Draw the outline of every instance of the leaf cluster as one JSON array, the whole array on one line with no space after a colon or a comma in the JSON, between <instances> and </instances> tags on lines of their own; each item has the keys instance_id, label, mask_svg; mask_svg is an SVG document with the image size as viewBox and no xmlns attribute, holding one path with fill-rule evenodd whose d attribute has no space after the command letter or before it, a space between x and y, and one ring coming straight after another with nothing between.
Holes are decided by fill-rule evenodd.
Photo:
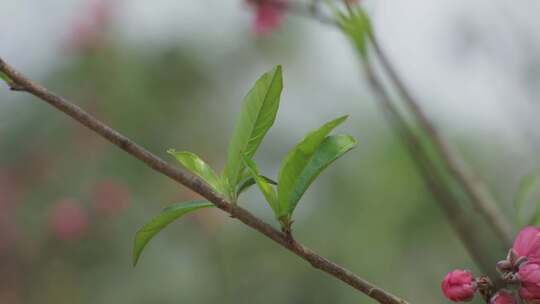
<instances>
[{"instance_id":1,"label":"leaf cluster","mask_svg":"<svg viewBox=\"0 0 540 304\"><path fill-rule=\"evenodd\" d=\"M253 185L257 185L284 231L290 234L294 211L304 193L325 168L355 146L357 142L349 135L329 135L331 131L346 120L347 116L337 118L308 133L302 140L289 151L282 161L278 176L277 182L261 174L253 158L264 138L274 123L278 112L283 85L282 69L280 65L260 77L245 97L228 146L227 161L223 172L219 174L197 155L191 152L172 149L168 151L182 166L205 182L218 194L233 204L237 203L240 194ZM205 201L192 201L186 203L174 204L166 208L136 233L133 251L133 263L137 263L142 252L150 240L168 225L188 213L204 208L213 207L212 203Z\"/></svg>"}]
</instances>

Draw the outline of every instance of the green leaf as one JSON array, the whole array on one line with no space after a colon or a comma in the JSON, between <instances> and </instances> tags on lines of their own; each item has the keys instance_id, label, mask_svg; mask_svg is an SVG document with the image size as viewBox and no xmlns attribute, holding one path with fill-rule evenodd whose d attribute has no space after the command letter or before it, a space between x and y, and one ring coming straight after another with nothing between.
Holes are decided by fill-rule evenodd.
<instances>
[{"instance_id":1,"label":"green leaf","mask_svg":"<svg viewBox=\"0 0 540 304\"><path fill-rule=\"evenodd\" d=\"M294 209L296 202L292 202L298 195L296 192L300 177L304 175L304 172L310 163L313 156L325 139L328 134L336 127L347 119L347 116L343 116L325 124L321 127L308 133L301 142L288 152L281 165L278 176L278 195L281 214L280 216L290 215L290 211Z\"/></svg>"},{"instance_id":2,"label":"green leaf","mask_svg":"<svg viewBox=\"0 0 540 304\"><path fill-rule=\"evenodd\" d=\"M212 187L216 191L221 194L225 194L223 185L220 178L209 165L208 165L200 158L195 154L190 152L184 151L176 151L173 149L166 151L175 157L185 168L202 179Z\"/></svg>"},{"instance_id":3,"label":"green leaf","mask_svg":"<svg viewBox=\"0 0 540 304\"><path fill-rule=\"evenodd\" d=\"M282 92L282 75L281 66L277 66L271 71L265 74L258 80L246 96L241 110L232 136L229 144L227 161L224 172L224 176L228 179L228 183L231 193L235 189L245 168L241 156L246 155L249 159L253 156L268 131L273 124L278 110L281 92Z\"/></svg>"},{"instance_id":4,"label":"green leaf","mask_svg":"<svg viewBox=\"0 0 540 304\"><path fill-rule=\"evenodd\" d=\"M514 205L518 210L521 209L527 200L531 193L540 182L540 170L536 170L535 172L531 173L526 176L522 178L517 192L514 201Z\"/></svg>"},{"instance_id":5,"label":"green leaf","mask_svg":"<svg viewBox=\"0 0 540 304\"><path fill-rule=\"evenodd\" d=\"M11 78L6 75L2 72L0 72L0 79L2 79L9 87L13 87L13 82Z\"/></svg>"},{"instance_id":6,"label":"green leaf","mask_svg":"<svg viewBox=\"0 0 540 304\"><path fill-rule=\"evenodd\" d=\"M6 83L10 83L11 81L11 79L6 75L2 72L0 72L0 79L4 80Z\"/></svg>"},{"instance_id":7,"label":"green leaf","mask_svg":"<svg viewBox=\"0 0 540 304\"><path fill-rule=\"evenodd\" d=\"M540 206L532 206L532 212L529 212L530 208L526 208L526 206L531 206L528 203L533 192L540 184L540 170L535 170L535 171L527 175L522 178L517 191L514 198L514 205L519 223L525 225L530 224L533 222L540 220ZM527 212L521 211L526 210Z\"/></svg>"},{"instance_id":8,"label":"green leaf","mask_svg":"<svg viewBox=\"0 0 540 304\"><path fill-rule=\"evenodd\" d=\"M243 159L249 171L262 193L268 203L273 211L276 217L279 218L280 214L278 201L276 191L266 179L259 175L258 169L255 163L250 159L246 157Z\"/></svg>"},{"instance_id":9,"label":"green leaf","mask_svg":"<svg viewBox=\"0 0 540 304\"><path fill-rule=\"evenodd\" d=\"M136 232L133 250L133 265L136 266L141 254L145 247L152 238L167 226L184 215L202 208L214 207L212 203L205 201L193 201L185 203L179 203L171 205L166 208L158 215Z\"/></svg>"},{"instance_id":10,"label":"green leaf","mask_svg":"<svg viewBox=\"0 0 540 304\"><path fill-rule=\"evenodd\" d=\"M242 193L248 189L252 186L256 184L256 182L249 172L247 173L251 175L250 176L242 181L239 185L236 192L237 193L237 197ZM261 174L261 178L265 179L268 183L273 185L277 185L277 182L265 176L262 176Z\"/></svg>"},{"instance_id":11,"label":"green leaf","mask_svg":"<svg viewBox=\"0 0 540 304\"><path fill-rule=\"evenodd\" d=\"M288 213L292 215L293 212L302 196L311 184L319 174L333 162L346 153L355 147L357 143L355 139L350 136L344 135L327 136L313 155L296 180L293 188L287 203L288 209Z\"/></svg>"},{"instance_id":12,"label":"green leaf","mask_svg":"<svg viewBox=\"0 0 540 304\"><path fill-rule=\"evenodd\" d=\"M338 24L344 33L354 45L357 51L363 59L367 59L367 43L372 32L372 28L369 16L367 14L360 6L349 9L347 14L337 11L335 12Z\"/></svg>"},{"instance_id":13,"label":"green leaf","mask_svg":"<svg viewBox=\"0 0 540 304\"><path fill-rule=\"evenodd\" d=\"M527 225L531 225L536 226L540 225L540 200L537 200L535 206L534 211L532 216L528 222Z\"/></svg>"}]
</instances>

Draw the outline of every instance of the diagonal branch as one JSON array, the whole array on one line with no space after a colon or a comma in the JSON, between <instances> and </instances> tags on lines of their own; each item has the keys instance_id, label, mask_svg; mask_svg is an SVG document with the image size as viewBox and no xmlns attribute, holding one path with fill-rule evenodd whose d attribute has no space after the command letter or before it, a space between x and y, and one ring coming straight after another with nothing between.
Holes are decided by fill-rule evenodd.
<instances>
[{"instance_id":1,"label":"diagonal branch","mask_svg":"<svg viewBox=\"0 0 540 304\"><path fill-rule=\"evenodd\" d=\"M409 304L406 301L384 290L337 264L323 257L259 219L248 211L227 201L218 195L200 179L178 170L144 148L105 124L66 99L51 92L22 75L0 58L0 72L8 77L11 89L27 92L37 97L93 131L137 159L143 162L152 169L170 178L203 196L217 207L251 228L259 232L306 261L310 263L313 267L322 271L347 284L382 304Z\"/></svg>"}]
</instances>

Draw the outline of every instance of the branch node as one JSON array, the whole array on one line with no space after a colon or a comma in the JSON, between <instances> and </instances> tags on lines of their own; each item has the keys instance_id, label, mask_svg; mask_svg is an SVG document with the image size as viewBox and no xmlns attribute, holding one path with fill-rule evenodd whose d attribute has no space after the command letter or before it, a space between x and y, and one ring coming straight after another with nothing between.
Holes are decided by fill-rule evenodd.
<instances>
[{"instance_id":1,"label":"branch node","mask_svg":"<svg viewBox=\"0 0 540 304\"><path fill-rule=\"evenodd\" d=\"M10 86L9 87L11 91L18 92L24 92L27 90L22 86L20 86L16 84L12 83L8 85Z\"/></svg>"}]
</instances>

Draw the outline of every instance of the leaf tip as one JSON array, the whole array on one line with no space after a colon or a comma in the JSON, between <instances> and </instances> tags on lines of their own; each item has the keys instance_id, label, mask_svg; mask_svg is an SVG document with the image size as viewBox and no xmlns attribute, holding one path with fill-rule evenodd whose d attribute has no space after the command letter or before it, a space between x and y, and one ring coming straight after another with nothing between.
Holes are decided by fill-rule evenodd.
<instances>
[{"instance_id":1,"label":"leaf tip","mask_svg":"<svg viewBox=\"0 0 540 304\"><path fill-rule=\"evenodd\" d=\"M138 263L140 256L141 252L137 247L137 233L134 240L134 246L132 252L132 267L136 267Z\"/></svg>"},{"instance_id":2,"label":"leaf tip","mask_svg":"<svg viewBox=\"0 0 540 304\"><path fill-rule=\"evenodd\" d=\"M332 125L337 126L341 124L346 120L348 119L349 115L347 114L348 115L343 115L337 118L330 122L330 124L334 124Z\"/></svg>"},{"instance_id":3,"label":"leaf tip","mask_svg":"<svg viewBox=\"0 0 540 304\"><path fill-rule=\"evenodd\" d=\"M349 118L349 115L347 114L345 115L343 115L337 118L339 119L337 120L344 121Z\"/></svg>"}]
</instances>

